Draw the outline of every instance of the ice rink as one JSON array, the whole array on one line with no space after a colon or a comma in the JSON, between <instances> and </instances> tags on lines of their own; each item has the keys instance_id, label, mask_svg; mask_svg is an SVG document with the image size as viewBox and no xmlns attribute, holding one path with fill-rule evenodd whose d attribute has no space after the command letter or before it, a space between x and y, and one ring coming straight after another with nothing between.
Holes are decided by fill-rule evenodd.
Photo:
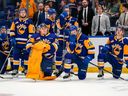
<instances>
[{"instance_id":1,"label":"ice rink","mask_svg":"<svg viewBox=\"0 0 128 96\"><path fill-rule=\"evenodd\" d=\"M128 81L118 80L113 79L111 75L106 73L104 79L101 79L103 80L97 78L97 74L95 73L88 73L87 76L86 80L80 81L78 80L76 76L72 76L70 81L64 81L61 77L53 81L36 81L36 82L32 80L28 79L27 80L24 76L20 76L19 78L10 79L12 80L6 79L0 79L0 96L128 96ZM122 74L122 77L127 79L128 78L128 74Z\"/></svg>"}]
</instances>

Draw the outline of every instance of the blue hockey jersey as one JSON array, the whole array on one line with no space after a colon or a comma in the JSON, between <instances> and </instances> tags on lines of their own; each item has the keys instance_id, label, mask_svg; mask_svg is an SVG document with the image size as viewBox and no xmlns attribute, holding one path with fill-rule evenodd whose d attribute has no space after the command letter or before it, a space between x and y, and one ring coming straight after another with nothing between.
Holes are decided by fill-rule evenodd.
<instances>
[{"instance_id":1,"label":"blue hockey jersey","mask_svg":"<svg viewBox=\"0 0 128 96\"><path fill-rule=\"evenodd\" d=\"M121 59L123 59L123 56L125 60L128 60L128 39L124 38L121 38L119 41L116 36L110 36L109 39L108 39L106 44L108 45L110 49L109 50L111 53Z\"/></svg>"},{"instance_id":2,"label":"blue hockey jersey","mask_svg":"<svg viewBox=\"0 0 128 96\"><path fill-rule=\"evenodd\" d=\"M18 46L20 47L25 46L28 39L34 32L35 34L35 30L34 25L33 25L31 20L27 18L24 20L23 20L19 18L18 18L16 19L12 22L12 24L10 30L10 36L11 38L14 37Z\"/></svg>"},{"instance_id":3,"label":"blue hockey jersey","mask_svg":"<svg viewBox=\"0 0 128 96\"><path fill-rule=\"evenodd\" d=\"M55 20L50 19L52 18L48 18L45 20L45 24L49 27L49 32L51 33L55 33Z\"/></svg>"},{"instance_id":4,"label":"blue hockey jersey","mask_svg":"<svg viewBox=\"0 0 128 96\"><path fill-rule=\"evenodd\" d=\"M58 42L56 40L57 38L55 34L53 33L48 33L47 35L41 36L40 33L36 33L35 35L34 33L28 41L27 46L26 44L26 49L29 49L33 44L38 42L41 41L45 40L49 40L50 44L49 43L50 47L50 50L46 53L43 55L45 56L49 59L53 58L51 57L55 55L54 54L57 50L58 49L57 46L56 42ZM47 56L48 55L50 56Z\"/></svg>"},{"instance_id":5,"label":"blue hockey jersey","mask_svg":"<svg viewBox=\"0 0 128 96\"><path fill-rule=\"evenodd\" d=\"M74 49L73 51L73 47L72 49L70 45L71 43L69 40L68 42L67 46L68 44L67 51L70 53L74 53L78 55L79 57L83 58L89 55L90 56L93 58L94 58L95 52L95 47L94 46L87 36L81 33L78 35L77 34L77 38L75 48L73 45Z\"/></svg>"}]
</instances>

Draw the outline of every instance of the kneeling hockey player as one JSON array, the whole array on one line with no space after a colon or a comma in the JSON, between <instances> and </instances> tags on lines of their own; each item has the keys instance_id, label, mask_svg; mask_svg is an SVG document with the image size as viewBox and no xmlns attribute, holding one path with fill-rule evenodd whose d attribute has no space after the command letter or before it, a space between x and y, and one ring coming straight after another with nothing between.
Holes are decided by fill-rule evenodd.
<instances>
[{"instance_id":1,"label":"kneeling hockey player","mask_svg":"<svg viewBox=\"0 0 128 96\"><path fill-rule=\"evenodd\" d=\"M124 61L127 65L128 66L128 41L127 39L123 37L124 33L124 29L121 27L117 27L116 31L114 36L110 36L105 45L101 50L101 51L98 56L99 73L98 77L103 77L104 75L103 71L104 65L104 63L108 62L112 65L112 69L113 77L117 79L120 77L122 71L122 67L124 63ZM123 59L124 56L125 62Z\"/></svg>"},{"instance_id":2,"label":"kneeling hockey player","mask_svg":"<svg viewBox=\"0 0 128 96\"><path fill-rule=\"evenodd\" d=\"M70 34L69 39L67 43L67 54L65 55L65 59L64 70L65 74L63 78L65 79L71 76L70 75L70 74L72 63L76 63L78 67L78 77L80 80L84 80L86 78L86 74L89 62L94 58L95 51L94 53L95 48L93 44L91 42L87 36L79 32L76 26L72 25L70 28L71 33Z\"/></svg>"},{"instance_id":3,"label":"kneeling hockey player","mask_svg":"<svg viewBox=\"0 0 128 96\"><path fill-rule=\"evenodd\" d=\"M27 46L25 47L29 50L30 48L30 54L28 64L28 72L26 77L28 78L37 79L35 80L41 79L41 80L45 78L46 76L46 78L51 76L53 71L52 69L54 56L55 52L57 51L56 36L54 33L49 33L49 29L47 25L43 23L43 24L40 25L40 29L39 33L34 34L30 39L28 42Z\"/></svg>"}]
</instances>

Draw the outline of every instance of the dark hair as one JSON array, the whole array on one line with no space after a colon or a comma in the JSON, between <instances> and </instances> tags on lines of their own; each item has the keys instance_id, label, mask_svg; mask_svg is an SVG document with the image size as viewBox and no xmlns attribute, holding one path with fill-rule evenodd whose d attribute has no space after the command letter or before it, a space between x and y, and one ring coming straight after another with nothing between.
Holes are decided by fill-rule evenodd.
<instances>
[{"instance_id":1,"label":"dark hair","mask_svg":"<svg viewBox=\"0 0 128 96\"><path fill-rule=\"evenodd\" d=\"M121 29L124 33L124 27L119 26L117 27L116 28L116 32L117 30L117 29Z\"/></svg>"},{"instance_id":2,"label":"dark hair","mask_svg":"<svg viewBox=\"0 0 128 96\"><path fill-rule=\"evenodd\" d=\"M47 3L46 2L44 6L49 6L49 7L51 6Z\"/></svg>"},{"instance_id":3,"label":"dark hair","mask_svg":"<svg viewBox=\"0 0 128 96\"><path fill-rule=\"evenodd\" d=\"M104 9L102 5L100 4L97 6L100 7L104 12Z\"/></svg>"},{"instance_id":4,"label":"dark hair","mask_svg":"<svg viewBox=\"0 0 128 96\"><path fill-rule=\"evenodd\" d=\"M125 4L122 4L122 6L128 9L128 4L127 3L123 3Z\"/></svg>"}]
</instances>

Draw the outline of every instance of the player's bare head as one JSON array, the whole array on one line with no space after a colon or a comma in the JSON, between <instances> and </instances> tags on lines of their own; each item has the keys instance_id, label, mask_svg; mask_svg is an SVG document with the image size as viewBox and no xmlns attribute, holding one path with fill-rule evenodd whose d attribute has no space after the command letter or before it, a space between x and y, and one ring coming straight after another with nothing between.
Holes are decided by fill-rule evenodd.
<instances>
[{"instance_id":1,"label":"player's bare head","mask_svg":"<svg viewBox=\"0 0 128 96\"><path fill-rule=\"evenodd\" d=\"M43 22L40 26L40 30L39 31L42 36L47 34L49 31L49 30L48 26L44 23Z\"/></svg>"},{"instance_id":2,"label":"player's bare head","mask_svg":"<svg viewBox=\"0 0 128 96\"><path fill-rule=\"evenodd\" d=\"M71 27L70 25L70 30L72 35L77 35L78 31L78 28L76 26L72 25Z\"/></svg>"},{"instance_id":3,"label":"player's bare head","mask_svg":"<svg viewBox=\"0 0 128 96\"><path fill-rule=\"evenodd\" d=\"M19 11L19 15L21 18L25 18L27 15L27 9L25 8L21 8Z\"/></svg>"},{"instance_id":4,"label":"player's bare head","mask_svg":"<svg viewBox=\"0 0 128 96\"><path fill-rule=\"evenodd\" d=\"M123 36L124 34L124 28L122 27L118 27L117 26L115 35L119 36Z\"/></svg>"},{"instance_id":5,"label":"player's bare head","mask_svg":"<svg viewBox=\"0 0 128 96\"><path fill-rule=\"evenodd\" d=\"M89 1L87 0L82 0L82 5L83 7L87 7L89 3Z\"/></svg>"},{"instance_id":6,"label":"player's bare head","mask_svg":"<svg viewBox=\"0 0 128 96\"><path fill-rule=\"evenodd\" d=\"M97 10L98 14L102 14L104 10L102 5L98 5L97 8Z\"/></svg>"}]
</instances>

